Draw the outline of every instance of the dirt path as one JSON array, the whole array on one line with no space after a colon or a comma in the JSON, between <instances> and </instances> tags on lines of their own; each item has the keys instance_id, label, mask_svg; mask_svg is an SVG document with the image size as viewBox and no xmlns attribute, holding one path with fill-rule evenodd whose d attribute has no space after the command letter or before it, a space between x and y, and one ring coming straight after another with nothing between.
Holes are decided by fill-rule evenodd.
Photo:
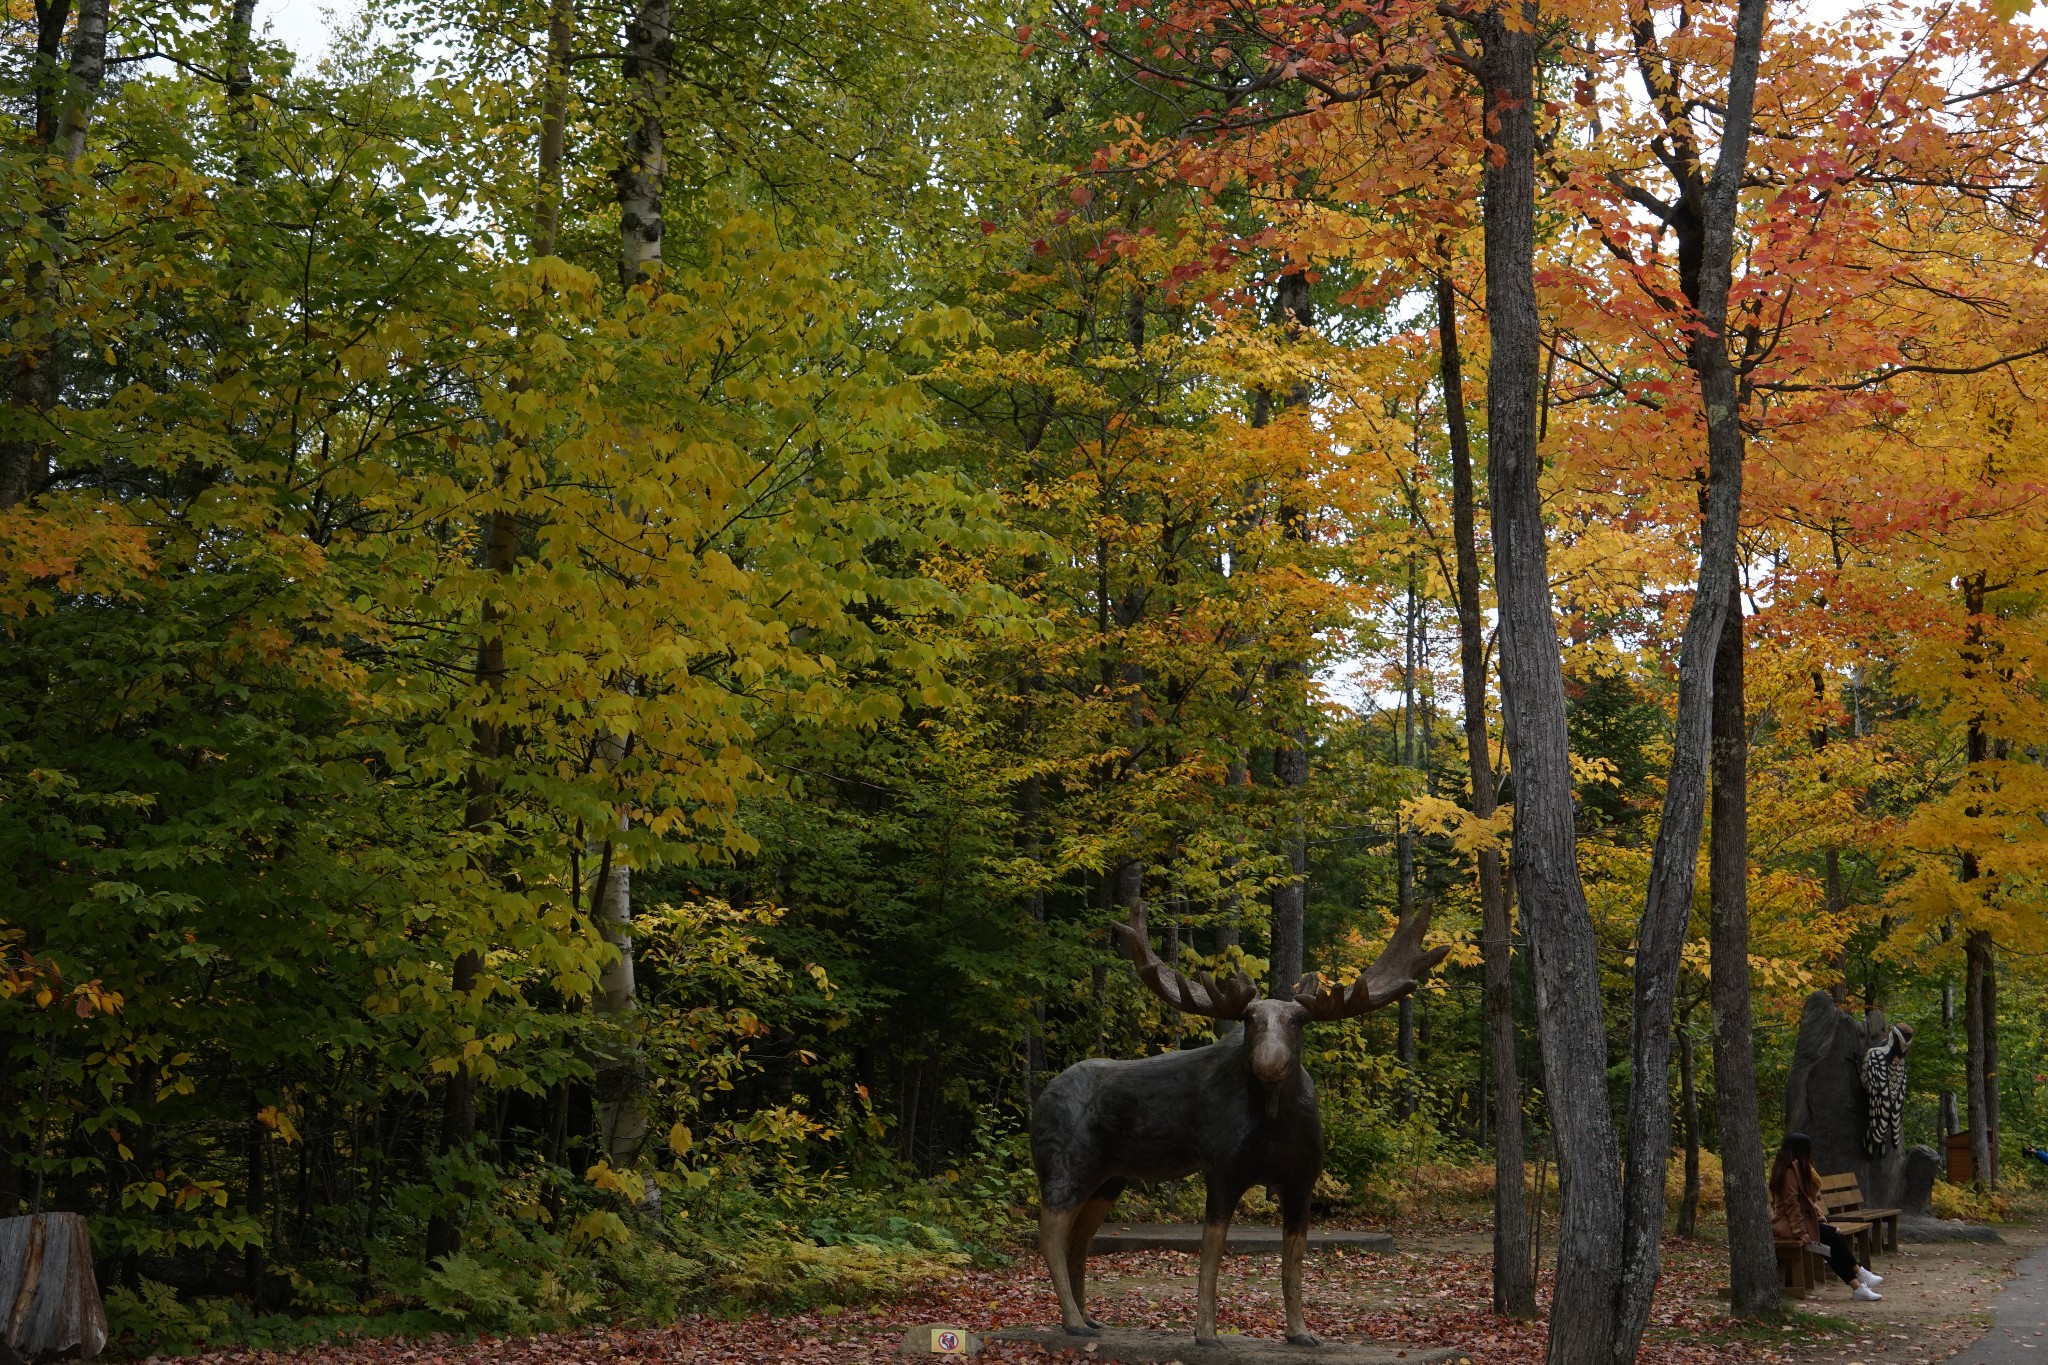
<instances>
[{"instance_id":1,"label":"dirt path","mask_svg":"<svg viewBox=\"0 0 2048 1365\"><path fill-rule=\"evenodd\" d=\"M2048 1228L2007 1227L2003 1244L1952 1243L1904 1244L1899 1255L1880 1257L1875 1269L1886 1277L1880 1303L1856 1303L1842 1285L1830 1283L1797 1306L1804 1313L1823 1316L1839 1334L1799 1352L1801 1362L1860 1362L1864 1365L1918 1365L1945 1359L1979 1339L1991 1322L1994 1302L2022 1259L2048 1243Z\"/></svg>"}]
</instances>

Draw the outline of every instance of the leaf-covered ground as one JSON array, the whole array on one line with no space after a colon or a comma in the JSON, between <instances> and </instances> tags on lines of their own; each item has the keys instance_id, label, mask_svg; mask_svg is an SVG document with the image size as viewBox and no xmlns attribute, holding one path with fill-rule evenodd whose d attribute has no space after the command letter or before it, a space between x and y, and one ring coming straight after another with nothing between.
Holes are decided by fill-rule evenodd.
<instances>
[{"instance_id":1,"label":"leaf-covered ground","mask_svg":"<svg viewBox=\"0 0 2048 1365\"><path fill-rule=\"evenodd\" d=\"M1020 1257L1006 1269L968 1272L937 1290L879 1307L730 1320L698 1315L663 1328L579 1332L518 1339L366 1341L296 1353L293 1365L697 1365L775 1362L857 1365L893 1361L906 1323L962 1323L977 1331L1057 1321L1053 1298L1035 1258ZM1542 1360L1543 1323L1509 1323L1490 1314L1486 1259L1437 1245L1406 1252L1320 1256L1310 1260L1309 1305L1312 1325L1325 1337L1458 1346L1474 1365L1515 1365ZM1797 1360L1794 1350L1840 1334L1813 1322L1788 1332L1733 1334L1714 1310L1714 1259L1696 1244L1667 1248L1666 1275L1643 1365L1740 1365ZM1186 1253L1148 1252L1091 1259L1091 1281L1101 1277L1090 1311L1121 1325L1187 1330L1193 1316L1195 1257ZM1235 1257L1226 1265L1220 1312L1223 1329L1277 1337L1280 1323L1276 1257ZM1002 1361L1089 1359L1083 1353L997 1342L982 1357ZM204 1357L208 1365L245 1365L281 1359L273 1353L223 1352Z\"/></svg>"}]
</instances>

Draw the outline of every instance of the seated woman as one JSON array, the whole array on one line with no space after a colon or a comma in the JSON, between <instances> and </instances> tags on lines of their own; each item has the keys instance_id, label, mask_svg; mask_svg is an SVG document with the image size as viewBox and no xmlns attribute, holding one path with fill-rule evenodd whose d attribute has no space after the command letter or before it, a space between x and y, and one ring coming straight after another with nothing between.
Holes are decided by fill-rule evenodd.
<instances>
[{"instance_id":1,"label":"seated woman","mask_svg":"<svg viewBox=\"0 0 2048 1365\"><path fill-rule=\"evenodd\" d=\"M1793 1241L1826 1254L1831 1270L1851 1288L1852 1298L1862 1301L1882 1300L1874 1288L1883 1279L1859 1263L1847 1236L1827 1222L1819 1200L1820 1178L1812 1162L1812 1140L1804 1133L1787 1134L1774 1164L1771 1180L1773 1237L1779 1241Z\"/></svg>"}]
</instances>

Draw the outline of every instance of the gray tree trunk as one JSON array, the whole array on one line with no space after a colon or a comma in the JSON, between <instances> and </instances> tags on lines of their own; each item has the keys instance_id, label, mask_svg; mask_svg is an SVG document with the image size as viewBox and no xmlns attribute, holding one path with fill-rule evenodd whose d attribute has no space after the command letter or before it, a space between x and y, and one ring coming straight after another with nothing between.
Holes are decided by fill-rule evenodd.
<instances>
[{"instance_id":1,"label":"gray tree trunk","mask_svg":"<svg viewBox=\"0 0 2048 1365\"><path fill-rule=\"evenodd\" d=\"M1481 940L1493 1114L1495 1173L1493 1260L1493 1306L1496 1313L1514 1318L1536 1315L1534 1280L1531 1274L1523 1128L1511 986L1511 936L1499 851L1488 847L1479 854L1478 867L1482 919ZM1464 726L1474 814L1489 819L1495 811L1495 782L1486 716L1485 648L1476 535L1475 492L1456 323L1455 294L1447 275L1436 280L1441 379L1445 397L1452 468L1453 526Z\"/></svg>"},{"instance_id":2,"label":"gray tree trunk","mask_svg":"<svg viewBox=\"0 0 2048 1365\"><path fill-rule=\"evenodd\" d=\"M1680 1019L1677 1035L1680 1082L1682 1135L1684 1144L1684 1181L1682 1199L1675 1230L1678 1235L1689 1239L1697 1236L1701 1190L1700 1169L1700 1129L1696 1082L1695 1049L1690 1029L1690 1018Z\"/></svg>"},{"instance_id":3,"label":"gray tree trunk","mask_svg":"<svg viewBox=\"0 0 2048 1365\"><path fill-rule=\"evenodd\" d=\"M1967 1123L1973 1166L1974 1184L1989 1188L1993 1177L1990 1070L1991 1034L1987 1004L1991 959L1991 936L1983 930L1971 930L1965 940L1966 980L1965 994Z\"/></svg>"},{"instance_id":4,"label":"gray tree trunk","mask_svg":"<svg viewBox=\"0 0 2048 1365\"><path fill-rule=\"evenodd\" d=\"M1988 1187L1994 1191L2001 1189L1999 1044L1998 1025L1998 974L1994 943L1986 936L1982 991L1985 1115L1986 1142L1989 1158Z\"/></svg>"},{"instance_id":5,"label":"gray tree trunk","mask_svg":"<svg viewBox=\"0 0 2048 1365\"><path fill-rule=\"evenodd\" d=\"M1272 892L1269 991L1277 997L1290 991L1305 969L1306 840L1297 815L1283 842L1290 878ZM1299 272L1283 273L1277 283L1272 320L1289 335L1313 325L1313 314L1306 276ZM1275 777L1282 787L1297 793L1307 786L1309 775L1308 733L1305 726L1294 726L1274 758ZM1279 510L1282 535L1291 542L1305 542L1308 532L1306 516L1283 498ZM1253 425L1263 426L1275 408L1273 395L1262 390L1257 399ZM1304 671L1298 660L1283 664L1279 671L1292 677ZM1305 401L1307 394L1298 389L1281 397L1280 403Z\"/></svg>"},{"instance_id":6,"label":"gray tree trunk","mask_svg":"<svg viewBox=\"0 0 2048 1365\"><path fill-rule=\"evenodd\" d=\"M1412 553L1407 563L1407 586L1404 610L1404 645L1403 698L1400 764L1404 767L1415 767L1417 644L1416 564ZM1415 994L1411 993L1397 1003L1396 1053L1402 1072L1397 1098L1397 1116L1404 1118L1412 1116L1419 1106L1416 1079L1417 1042ZM1405 923L1415 911L1414 832L1403 819L1397 833L1397 907L1399 920ZM1415 523L1411 504L1411 530Z\"/></svg>"},{"instance_id":7,"label":"gray tree trunk","mask_svg":"<svg viewBox=\"0 0 2048 1365\"><path fill-rule=\"evenodd\" d=\"M499 815L499 790L496 766L505 739L497 723L480 718L471 725L475 758L467 777L466 830L473 836L485 835L496 823ZM439 1151L444 1155L468 1152L475 1138L477 1077L470 1065L460 1062L445 1082ZM474 678L490 692L502 691L506 676L506 657L500 625L506 610L496 598L487 598L482 609ZM501 510L485 516L484 565L494 577L510 575L517 558L518 528L515 516ZM429 1263L460 1250L462 1220L459 1209L432 1213L426 1232L425 1254ZM473 996L480 984L483 961L481 950L473 946L458 949L451 968L450 993L461 1000ZM479 855L479 868L488 875L493 860L487 852Z\"/></svg>"},{"instance_id":8,"label":"gray tree trunk","mask_svg":"<svg viewBox=\"0 0 2048 1365\"><path fill-rule=\"evenodd\" d=\"M1622 1222L1616 1137L1606 1086L1607 1059L1596 934L1585 901L1576 858L1573 790L1561 656L1550 589L1538 450L1542 339L1533 279L1535 183L1534 75L1538 27L1534 5L1526 5L1518 25L1496 10L1475 21L1483 47L1479 63L1491 146L1484 173L1485 272L1492 347L1489 368L1489 468L1501 680L1516 787L1513 868L1531 951L1547 1090L1562 1187L1562 1209L1548 1347L1550 1365L1583 1365L1605 1359L1611 1342Z\"/></svg>"},{"instance_id":9,"label":"gray tree trunk","mask_svg":"<svg viewBox=\"0 0 2048 1365\"><path fill-rule=\"evenodd\" d=\"M1715 660L1710 888L1710 990L1714 1029L1715 1109L1721 1145L1733 1316L1746 1319L1775 1319L1781 1311L1767 1189L1755 1067L1753 1021L1750 997L1746 780L1747 732L1744 668L1745 644L1740 614L1732 611L1724 625Z\"/></svg>"},{"instance_id":10,"label":"gray tree trunk","mask_svg":"<svg viewBox=\"0 0 2048 1365\"><path fill-rule=\"evenodd\" d=\"M566 112L568 68L571 56L571 0L556 0L551 9L537 171L536 229L533 254L536 258L554 253L558 223ZM477 759L468 776L469 797L464 826L473 834L489 829L498 818L498 788L493 768L503 741L496 724L479 720L472 729ZM474 1139L476 1091L475 1075L463 1066L450 1077L445 1090L441 1151L465 1150ZM474 677L489 690L502 690L507 664L502 637L495 628L504 613L499 603L485 602ZM509 576L517 561L518 523L512 512L499 510L484 517L485 567L497 577ZM462 1222L453 1211L431 1215L425 1237L428 1261L460 1250ZM450 985L459 996L475 991L482 964L480 955L472 949L457 955Z\"/></svg>"},{"instance_id":11,"label":"gray tree trunk","mask_svg":"<svg viewBox=\"0 0 2048 1365\"><path fill-rule=\"evenodd\" d=\"M1619 1308L1610 1359L1619 1365L1635 1360L1649 1317L1660 1267L1671 1118L1669 1075L1676 987L1692 901L1704 814L1713 711L1714 661L1723 628L1733 607L1745 440L1740 418L1743 394L1726 339L1740 182L1744 179L1767 0L1740 0L1719 154L1700 200L1700 261L1694 311L1697 327L1687 347L1688 362L1700 383L1707 430L1708 464L1698 581L1681 644L1678 705L1667 786L1637 938L1634 981L1627 1161L1624 1178L1625 1239Z\"/></svg>"}]
</instances>

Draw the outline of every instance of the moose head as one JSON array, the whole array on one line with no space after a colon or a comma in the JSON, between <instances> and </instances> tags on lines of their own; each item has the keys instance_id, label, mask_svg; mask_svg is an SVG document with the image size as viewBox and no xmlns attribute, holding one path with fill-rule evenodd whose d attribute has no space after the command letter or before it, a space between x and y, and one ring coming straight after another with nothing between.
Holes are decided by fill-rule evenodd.
<instances>
[{"instance_id":1,"label":"moose head","mask_svg":"<svg viewBox=\"0 0 2048 1365\"><path fill-rule=\"evenodd\" d=\"M1033 1108L1032 1151L1041 1194L1040 1242L1069 1334L1094 1335L1102 1326L1084 1313L1085 1257L1096 1230L1129 1180L1163 1181L1201 1172L1207 1188L1196 1335L1201 1342L1216 1339L1215 1283L1230 1221L1245 1189L1266 1184L1279 1193L1283 1228L1282 1279L1289 1341L1315 1345L1302 1313L1301 1280L1311 1193L1322 1168L1323 1140L1314 1087L1301 1062L1302 1032L1308 1023L1360 1016L1407 996L1450 950L1422 948L1431 913L1427 904L1400 926L1375 962L1348 985L1326 984L1314 972L1301 978L1284 997L1266 998L1242 970L1220 982L1207 974L1188 975L1160 959L1151 945L1142 903L1114 928L1141 980L1166 1003L1185 1013L1242 1023L1242 1029L1214 1044L1130 1061L1093 1059L1073 1065L1050 1082Z\"/></svg>"}]
</instances>

